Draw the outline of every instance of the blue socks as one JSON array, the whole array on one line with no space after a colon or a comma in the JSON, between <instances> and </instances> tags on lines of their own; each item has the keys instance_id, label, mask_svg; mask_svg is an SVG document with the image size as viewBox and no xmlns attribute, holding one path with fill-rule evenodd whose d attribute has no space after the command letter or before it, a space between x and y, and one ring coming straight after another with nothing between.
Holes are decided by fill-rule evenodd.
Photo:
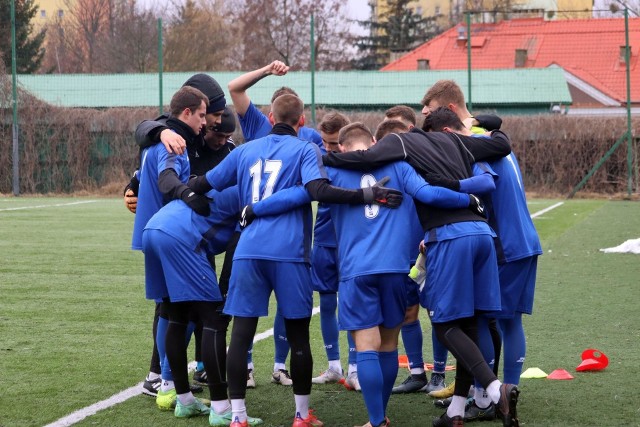
<instances>
[{"instance_id":1,"label":"blue socks","mask_svg":"<svg viewBox=\"0 0 640 427\"><path fill-rule=\"evenodd\" d=\"M388 352L379 352L378 354L383 380L383 414L385 414L389 399L396 379L398 374L398 351L396 350Z\"/></svg>"},{"instance_id":2,"label":"blue socks","mask_svg":"<svg viewBox=\"0 0 640 427\"><path fill-rule=\"evenodd\" d=\"M161 366L161 376L163 380L173 381L173 377L166 354L166 334L169 322L169 320L159 316L156 335L156 344L160 360Z\"/></svg>"},{"instance_id":3,"label":"blue socks","mask_svg":"<svg viewBox=\"0 0 640 427\"><path fill-rule=\"evenodd\" d=\"M349 351L348 356L348 364L351 365L356 365L357 363L357 352L355 342L350 331L347 331L347 339Z\"/></svg>"},{"instance_id":4,"label":"blue socks","mask_svg":"<svg viewBox=\"0 0 640 427\"><path fill-rule=\"evenodd\" d=\"M384 381L378 352L374 351L357 352L358 378L362 389L362 393L368 413L371 424L376 426L380 424L384 421L384 404L383 393ZM397 356L396 358L396 368L397 366Z\"/></svg>"},{"instance_id":5,"label":"blue socks","mask_svg":"<svg viewBox=\"0 0 640 427\"><path fill-rule=\"evenodd\" d=\"M424 368L423 351L423 338L420 320L415 321L402 326L401 331L402 339L409 363L409 369L418 368Z\"/></svg>"},{"instance_id":6,"label":"blue socks","mask_svg":"<svg viewBox=\"0 0 640 427\"><path fill-rule=\"evenodd\" d=\"M337 304L337 295L334 293L320 293L320 318L321 330L328 361L339 360L340 358L340 351L338 342L339 338L339 332L336 314Z\"/></svg>"},{"instance_id":7,"label":"blue socks","mask_svg":"<svg viewBox=\"0 0 640 427\"><path fill-rule=\"evenodd\" d=\"M503 343L503 369L504 383L513 384L518 385L519 381L525 359L526 349L526 342L521 313L515 313L514 319L499 319L499 325L502 331Z\"/></svg>"},{"instance_id":8,"label":"blue socks","mask_svg":"<svg viewBox=\"0 0 640 427\"><path fill-rule=\"evenodd\" d=\"M436 334L434 329L432 327L432 341L434 364L433 373L439 373L444 374L448 355L448 351L446 347L437 339Z\"/></svg>"}]
</instances>

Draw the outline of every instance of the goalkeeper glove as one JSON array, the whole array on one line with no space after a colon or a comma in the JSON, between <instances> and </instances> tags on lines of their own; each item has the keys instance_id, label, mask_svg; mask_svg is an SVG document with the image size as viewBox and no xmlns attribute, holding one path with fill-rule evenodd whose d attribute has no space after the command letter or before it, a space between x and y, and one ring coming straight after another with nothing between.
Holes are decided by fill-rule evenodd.
<instances>
[{"instance_id":1,"label":"goalkeeper glove","mask_svg":"<svg viewBox=\"0 0 640 427\"><path fill-rule=\"evenodd\" d=\"M385 187L383 186L391 179L387 176L386 176L372 186L363 188L364 203L369 204L373 203L390 208L398 208L401 204L403 197L403 193L397 190Z\"/></svg>"},{"instance_id":2,"label":"goalkeeper glove","mask_svg":"<svg viewBox=\"0 0 640 427\"><path fill-rule=\"evenodd\" d=\"M480 216L485 217L485 210L484 205L481 199L480 199L476 196L472 194L469 194L469 203L468 207L471 211Z\"/></svg>"},{"instance_id":3,"label":"goalkeeper glove","mask_svg":"<svg viewBox=\"0 0 640 427\"><path fill-rule=\"evenodd\" d=\"M205 216L210 216L210 199L205 196L197 194L190 189L189 189L182 192L181 199L195 212L200 215Z\"/></svg>"},{"instance_id":4,"label":"goalkeeper glove","mask_svg":"<svg viewBox=\"0 0 640 427\"><path fill-rule=\"evenodd\" d=\"M243 208L243 209L241 213L240 221L239 222L241 227L244 228L253 222L253 220L257 217L254 213L252 205L248 205Z\"/></svg>"}]
</instances>

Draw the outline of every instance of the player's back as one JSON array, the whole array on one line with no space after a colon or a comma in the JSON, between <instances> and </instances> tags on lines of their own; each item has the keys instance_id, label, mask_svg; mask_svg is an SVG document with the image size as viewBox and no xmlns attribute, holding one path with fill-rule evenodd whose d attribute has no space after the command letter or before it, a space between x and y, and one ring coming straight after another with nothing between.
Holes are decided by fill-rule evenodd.
<instances>
[{"instance_id":1,"label":"player's back","mask_svg":"<svg viewBox=\"0 0 640 427\"><path fill-rule=\"evenodd\" d=\"M420 235L414 236L411 231L421 234L421 229L417 227L415 206L410 195L405 195L399 209L390 209L375 205L330 205L331 215L336 231L340 268L340 279L344 280L361 275L383 273L401 273L408 272L411 258L418 249L414 246ZM386 176L390 176L390 181L384 186L398 189L405 192L405 176L407 171L414 173L405 162L395 162L369 172L365 172L328 168L327 169L333 185L346 188L360 188L372 186Z\"/></svg>"},{"instance_id":2,"label":"player's back","mask_svg":"<svg viewBox=\"0 0 640 427\"><path fill-rule=\"evenodd\" d=\"M252 204L264 199L279 191L299 185L304 185L313 180L327 178L321 163L320 150L311 143L303 141L294 136L270 134L266 137L245 144L235 150L232 154L237 156L237 182L240 193L240 202L242 206ZM234 259L264 259L280 261L308 262L312 231L312 213L310 203L282 214L262 217L258 218L248 227L243 232L235 254Z\"/></svg>"}]
</instances>

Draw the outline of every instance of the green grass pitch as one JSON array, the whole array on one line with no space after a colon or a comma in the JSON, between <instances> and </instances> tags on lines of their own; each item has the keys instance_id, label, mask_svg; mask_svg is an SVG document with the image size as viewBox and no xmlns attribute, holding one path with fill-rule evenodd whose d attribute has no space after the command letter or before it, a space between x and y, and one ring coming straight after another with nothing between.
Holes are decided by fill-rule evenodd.
<instances>
[{"instance_id":1,"label":"green grass pitch","mask_svg":"<svg viewBox=\"0 0 640 427\"><path fill-rule=\"evenodd\" d=\"M142 254L129 250L133 218L118 198L22 198L0 198L0 426L42 426L103 400L142 381L148 370L152 342L150 328L154 305L144 299ZM523 426L599 426L640 425L640 403L638 397L640 322L639 258L632 254L603 254L599 249L618 245L626 240L640 237L640 204L633 202L570 200L534 220L546 253L540 258L534 315L525 318L528 351L525 367L538 367L547 372L564 368L576 377L570 381L522 379L519 415ZM290 426L294 409L291 389L269 383L273 360L273 340L268 338L254 346L257 388L248 391L247 404L250 415L264 417L266 426ZM160 412L150 397L141 394L77 422L77 426L208 426L206 418L178 420L170 413ZM313 387L311 405L327 427L343 427L364 424L368 418L360 395L335 384ZM428 426L442 411L434 407L430 398L422 394L392 396L387 413L395 427ZM583 349L598 348L608 355L611 364L602 372L575 373ZM311 325L315 373L327 367L317 315ZM421 319L425 332L424 359L429 362L431 351L429 323L423 312ZM555 200L533 200L530 206L532 214L559 201ZM260 321L258 332L272 328L272 317ZM343 365L346 369L346 339L341 336ZM401 371L399 382L407 375Z\"/></svg>"}]
</instances>

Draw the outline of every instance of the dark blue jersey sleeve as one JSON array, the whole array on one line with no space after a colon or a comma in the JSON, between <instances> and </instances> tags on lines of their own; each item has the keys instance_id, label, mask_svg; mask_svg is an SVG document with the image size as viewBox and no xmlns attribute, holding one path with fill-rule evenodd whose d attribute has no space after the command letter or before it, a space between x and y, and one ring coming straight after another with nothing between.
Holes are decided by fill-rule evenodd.
<instances>
[{"instance_id":1,"label":"dark blue jersey sleeve","mask_svg":"<svg viewBox=\"0 0 640 427\"><path fill-rule=\"evenodd\" d=\"M296 208L311 202L311 198L306 189L302 186L295 186L274 193L270 196L252 205L254 214L259 217L261 216L276 215Z\"/></svg>"}]
</instances>

